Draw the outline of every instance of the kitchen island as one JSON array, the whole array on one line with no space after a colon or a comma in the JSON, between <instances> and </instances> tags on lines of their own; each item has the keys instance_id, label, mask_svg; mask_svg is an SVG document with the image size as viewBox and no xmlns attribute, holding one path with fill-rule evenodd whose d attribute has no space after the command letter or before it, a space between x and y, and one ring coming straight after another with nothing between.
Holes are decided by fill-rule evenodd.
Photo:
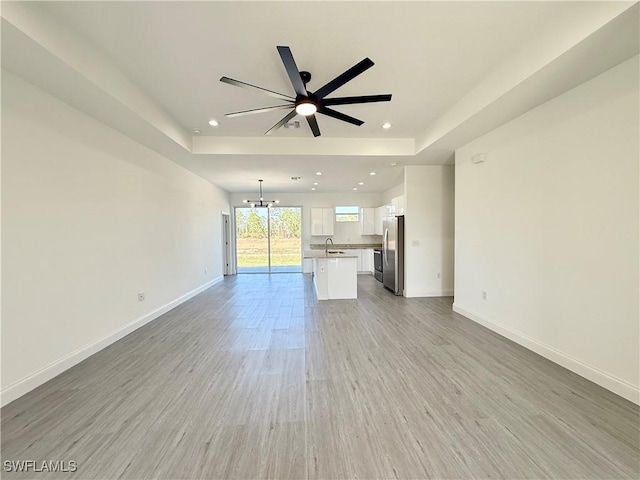
<instances>
[{"instance_id":1,"label":"kitchen island","mask_svg":"<svg viewBox=\"0 0 640 480\"><path fill-rule=\"evenodd\" d=\"M318 300L339 299L353 299L357 298L357 255L346 253L327 253L323 250L314 250L304 252L303 258L312 260L313 264L313 280Z\"/></svg>"}]
</instances>

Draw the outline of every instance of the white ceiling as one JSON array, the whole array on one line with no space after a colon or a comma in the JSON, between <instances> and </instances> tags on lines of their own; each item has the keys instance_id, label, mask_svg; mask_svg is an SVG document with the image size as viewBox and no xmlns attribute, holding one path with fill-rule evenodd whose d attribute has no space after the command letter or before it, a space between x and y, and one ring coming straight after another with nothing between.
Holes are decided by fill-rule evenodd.
<instances>
[{"instance_id":1,"label":"white ceiling","mask_svg":"<svg viewBox=\"0 0 640 480\"><path fill-rule=\"evenodd\" d=\"M540 103L638 53L638 17L630 2L324 2L304 1L264 2L21 2L3 3L2 48L3 66L227 190L237 192L253 191L259 177L271 192L309 192L313 182L319 181L318 191L383 191L402 181L402 164L450 164L454 149ZM300 130L281 129L268 138L261 135L287 113L283 111L226 119L224 113L278 104L278 100L218 82L223 75L291 95L292 89L275 45L290 45L299 68L311 71L313 78L308 88L313 91L367 56L376 65L331 95L342 96L392 93L392 102L335 107L366 122L359 127L318 115L322 137L314 139L302 117ZM213 117L221 123L216 129L206 123ZM380 128L387 120L394 126L387 131ZM203 133L192 139L192 129L199 128ZM303 176L302 181L291 182L290 176Z\"/></svg>"}]
</instances>

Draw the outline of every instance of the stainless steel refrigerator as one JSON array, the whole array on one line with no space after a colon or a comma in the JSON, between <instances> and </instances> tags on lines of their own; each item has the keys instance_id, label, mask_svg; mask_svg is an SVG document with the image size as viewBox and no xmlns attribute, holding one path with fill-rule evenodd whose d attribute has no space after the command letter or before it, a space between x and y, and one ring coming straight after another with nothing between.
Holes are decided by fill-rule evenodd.
<instances>
[{"instance_id":1,"label":"stainless steel refrigerator","mask_svg":"<svg viewBox=\"0 0 640 480\"><path fill-rule=\"evenodd\" d=\"M404 216L398 216L385 219L383 223L383 248L382 252L383 272L383 283L385 287L389 289L396 295L403 295L404 291Z\"/></svg>"}]
</instances>

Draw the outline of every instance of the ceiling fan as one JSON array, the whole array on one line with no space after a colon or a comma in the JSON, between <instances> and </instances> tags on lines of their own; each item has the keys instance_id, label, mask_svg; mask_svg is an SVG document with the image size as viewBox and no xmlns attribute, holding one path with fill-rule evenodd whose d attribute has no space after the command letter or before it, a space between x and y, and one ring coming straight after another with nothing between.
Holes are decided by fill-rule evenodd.
<instances>
[{"instance_id":1,"label":"ceiling fan","mask_svg":"<svg viewBox=\"0 0 640 480\"><path fill-rule=\"evenodd\" d=\"M269 135L286 124L298 114L304 115L315 138L321 135L315 113L322 114L358 126L363 125L363 121L337 111L327 107L341 105L390 101L392 94L387 94L329 98L325 98L330 94L374 65L372 59L366 58L329 82L314 92L307 91L306 85L311 79L311 73L298 70L290 48L286 46L276 46L295 91L295 97L283 94L223 76L219 81L249 90L264 93L269 96L288 102L284 104L230 113L224 115L229 118L278 110L292 109L288 114L268 130L264 135Z\"/></svg>"}]
</instances>

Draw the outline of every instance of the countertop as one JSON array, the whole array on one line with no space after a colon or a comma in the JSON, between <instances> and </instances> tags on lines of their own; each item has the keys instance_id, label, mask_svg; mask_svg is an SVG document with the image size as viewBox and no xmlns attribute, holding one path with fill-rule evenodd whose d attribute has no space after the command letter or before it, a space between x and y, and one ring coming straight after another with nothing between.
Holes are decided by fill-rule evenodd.
<instances>
[{"instance_id":1,"label":"countertop","mask_svg":"<svg viewBox=\"0 0 640 480\"><path fill-rule=\"evenodd\" d=\"M333 245L329 244L329 250L337 250L360 249L369 249L382 248L382 243L368 243L366 244L335 244ZM310 250L325 250L325 244L323 243L321 244L310 244Z\"/></svg>"},{"instance_id":2,"label":"countertop","mask_svg":"<svg viewBox=\"0 0 640 480\"><path fill-rule=\"evenodd\" d=\"M347 253L341 254L330 254L332 253L325 254L324 245L322 250L312 250L314 251L308 250L304 251L303 258L309 259L310 258L356 258L359 256L352 254ZM330 248L330 250L340 250L337 248Z\"/></svg>"}]
</instances>

